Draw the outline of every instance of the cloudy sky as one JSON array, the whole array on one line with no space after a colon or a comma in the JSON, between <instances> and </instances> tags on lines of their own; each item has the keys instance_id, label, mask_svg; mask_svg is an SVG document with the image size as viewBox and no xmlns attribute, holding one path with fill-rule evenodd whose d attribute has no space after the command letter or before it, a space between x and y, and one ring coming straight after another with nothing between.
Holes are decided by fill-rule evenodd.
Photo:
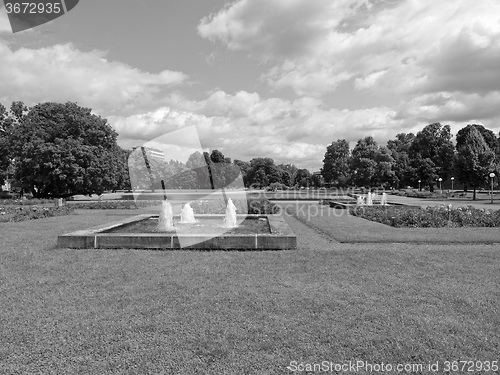
<instances>
[{"instance_id":1,"label":"cloudy sky","mask_svg":"<svg viewBox=\"0 0 500 375\"><path fill-rule=\"evenodd\" d=\"M204 147L221 150L228 157L245 160L261 156L272 157L278 163L292 162L300 167L317 170L321 165L327 144L345 137L353 146L358 138L370 135L383 144L400 132L416 132L429 123L451 124L453 132L470 123L479 123L498 133L500 128L500 2L496 0L452 0L439 2L430 0L201 0L81 0L77 7L64 16L33 29L13 34L4 7L0 8L0 102L8 107L13 100L21 100L30 106L44 101L76 102L107 119L119 134L119 144L123 147L135 146L178 128L196 124Z\"/></svg>"}]
</instances>

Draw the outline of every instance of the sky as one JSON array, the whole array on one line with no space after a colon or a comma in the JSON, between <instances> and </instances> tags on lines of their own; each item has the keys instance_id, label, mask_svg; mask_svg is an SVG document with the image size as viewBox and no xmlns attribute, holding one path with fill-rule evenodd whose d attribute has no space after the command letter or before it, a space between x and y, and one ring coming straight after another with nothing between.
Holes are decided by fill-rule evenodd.
<instances>
[{"instance_id":1,"label":"sky","mask_svg":"<svg viewBox=\"0 0 500 375\"><path fill-rule=\"evenodd\" d=\"M80 0L79 4L65 15L38 27L13 34L4 7L0 7L0 103L8 107L12 101L20 100L29 106L45 102L75 102L107 120L119 134L118 144L127 149L183 127L195 125L204 148L221 150L226 157L248 161L255 157L271 157L278 163L292 163L303 169L320 170L327 146L334 141L345 138L353 146L361 137L372 136L382 145L399 133L418 132L426 125L437 122L451 126L453 134L468 124L481 124L498 134L500 128L500 2L496 0L453 0L437 2L430 0L187 0Z\"/></svg>"}]
</instances>

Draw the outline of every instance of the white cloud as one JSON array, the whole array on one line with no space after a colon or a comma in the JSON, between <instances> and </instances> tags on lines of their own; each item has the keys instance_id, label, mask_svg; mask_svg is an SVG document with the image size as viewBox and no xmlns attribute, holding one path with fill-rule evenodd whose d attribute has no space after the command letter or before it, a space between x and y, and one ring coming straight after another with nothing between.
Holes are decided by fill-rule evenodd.
<instances>
[{"instance_id":1,"label":"white cloud","mask_svg":"<svg viewBox=\"0 0 500 375\"><path fill-rule=\"evenodd\" d=\"M118 112L125 113L139 109L144 110L158 105L156 99L161 93L175 85L181 83L187 78L185 74L167 70L154 74L138 70L123 63L106 60L105 53L98 51L82 52L70 44L58 45L37 49L20 48L14 51L0 41L0 102L9 102L15 100L22 100L30 106L45 101L56 101L60 102L75 101L82 105L91 107L98 113L106 115Z\"/></svg>"},{"instance_id":2,"label":"white cloud","mask_svg":"<svg viewBox=\"0 0 500 375\"><path fill-rule=\"evenodd\" d=\"M293 163L303 167L312 167L319 168L328 144L335 140L345 138L352 142L368 135L374 136L378 141L382 142L394 136L395 130L407 125L403 120L395 118L396 113L388 108L377 108L354 110L323 109L321 102L313 98L303 98L295 100L287 100L278 98L262 99L258 94L241 91L233 95L220 91L215 91L206 99L180 106L178 97L171 101L170 106L146 113L129 116L113 116L108 118L111 125L119 132L121 145L129 147L138 145L138 140L146 141L184 126L193 125L197 126L203 147L220 150L228 157L246 160L261 156L271 157L278 163Z\"/></svg>"},{"instance_id":3,"label":"white cloud","mask_svg":"<svg viewBox=\"0 0 500 375\"><path fill-rule=\"evenodd\" d=\"M270 64L270 69L262 77L273 87L291 87L300 95L321 95L335 90L341 82L353 79L357 90L372 89L375 84L378 91L411 95L424 93L429 90L438 91L492 91L500 82L500 72L495 66L500 54L500 3L495 0L478 0L472 4L467 0L436 2L425 0L408 0L392 2L376 1L334 1L284 0L278 1L256 0L239 0L227 6L218 13L205 18L199 24L198 31L202 37L223 43L230 49L247 51L255 57ZM383 76L376 76L377 72L384 72Z\"/></svg>"}]
</instances>

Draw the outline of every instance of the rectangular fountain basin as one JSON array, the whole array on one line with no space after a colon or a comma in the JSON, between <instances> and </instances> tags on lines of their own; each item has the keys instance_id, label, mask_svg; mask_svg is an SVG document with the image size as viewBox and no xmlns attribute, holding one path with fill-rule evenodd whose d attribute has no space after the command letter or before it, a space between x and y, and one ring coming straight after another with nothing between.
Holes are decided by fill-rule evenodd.
<instances>
[{"instance_id":1,"label":"rectangular fountain basin","mask_svg":"<svg viewBox=\"0 0 500 375\"><path fill-rule=\"evenodd\" d=\"M247 217L237 229L225 229L223 235L217 227L223 220L224 215L195 215L202 225L184 225L177 223L179 219L174 217L175 232L169 232L159 233L154 230L159 215L142 214L111 223L58 236L58 248L99 248L103 249L118 248L149 249L163 249L167 250L188 249L227 250L231 249L242 250L280 250L296 248L296 237L282 217L275 215L238 215L239 218ZM192 245L187 246L180 246L187 243Z\"/></svg>"}]
</instances>

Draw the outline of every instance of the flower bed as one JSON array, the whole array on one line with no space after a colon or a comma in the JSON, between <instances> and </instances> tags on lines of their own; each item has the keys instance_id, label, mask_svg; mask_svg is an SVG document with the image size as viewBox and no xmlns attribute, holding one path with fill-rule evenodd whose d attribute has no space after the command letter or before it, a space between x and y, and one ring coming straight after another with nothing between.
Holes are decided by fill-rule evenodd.
<instances>
[{"instance_id":1,"label":"flower bed","mask_svg":"<svg viewBox=\"0 0 500 375\"><path fill-rule=\"evenodd\" d=\"M108 201L95 202L97 201L87 202L70 203L67 205L77 209L136 209L144 207L161 205L161 200L151 200L147 201L143 200L132 201L128 200L124 201L120 200L114 200ZM274 214L279 212L279 207L265 199L234 199L233 201L239 213L260 214ZM226 207L224 200L195 200L190 203L195 213L202 214L221 214L225 213Z\"/></svg>"},{"instance_id":2,"label":"flower bed","mask_svg":"<svg viewBox=\"0 0 500 375\"><path fill-rule=\"evenodd\" d=\"M234 199L233 203L236 207L238 213L259 214L275 214L279 212L279 207L273 203L265 199ZM191 202L190 204L196 214L224 214L226 209L226 203L222 200L200 200Z\"/></svg>"},{"instance_id":3,"label":"flower bed","mask_svg":"<svg viewBox=\"0 0 500 375\"><path fill-rule=\"evenodd\" d=\"M0 200L0 207L7 206L20 206L18 205L26 206L26 205L30 206L44 204L53 204L54 200L52 199L39 199L33 198L35 199L6 199Z\"/></svg>"},{"instance_id":4,"label":"flower bed","mask_svg":"<svg viewBox=\"0 0 500 375\"><path fill-rule=\"evenodd\" d=\"M141 201L136 201L136 202L128 200L124 201L118 200L104 200L102 201L95 201L72 203L68 203L68 205L77 209L136 209L144 207L155 206L160 204L159 200Z\"/></svg>"},{"instance_id":5,"label":"flower bed","mask_svg":"<svg viewBox=\"0 0 500 375\"><path fill-rule=\"evenodd\" d=\"M494 211L475 208L472 206L453 208L451 206L440 205L442 206L429 207L425 208L398 206L360 206L350 207L349 211L351 215L361 217L373 221L397 227L419 227L423 228L428 227L438 228L443 227L500 227L500 210Z\"/></svg>"},{"instance_id":6,"label":"flower bed","mask_svg":"<svg viewBox=\"0 0 500 375\"><path fill-rule=\"evenodd\" d=\"M69 206L57 207L39 207L35 205L29 206L15 207L11 205L0 205L0 222L15 222L51 217L58 216L62 216L70 214L74 211L74 208Z\"/></svg>"}]
</instances>

